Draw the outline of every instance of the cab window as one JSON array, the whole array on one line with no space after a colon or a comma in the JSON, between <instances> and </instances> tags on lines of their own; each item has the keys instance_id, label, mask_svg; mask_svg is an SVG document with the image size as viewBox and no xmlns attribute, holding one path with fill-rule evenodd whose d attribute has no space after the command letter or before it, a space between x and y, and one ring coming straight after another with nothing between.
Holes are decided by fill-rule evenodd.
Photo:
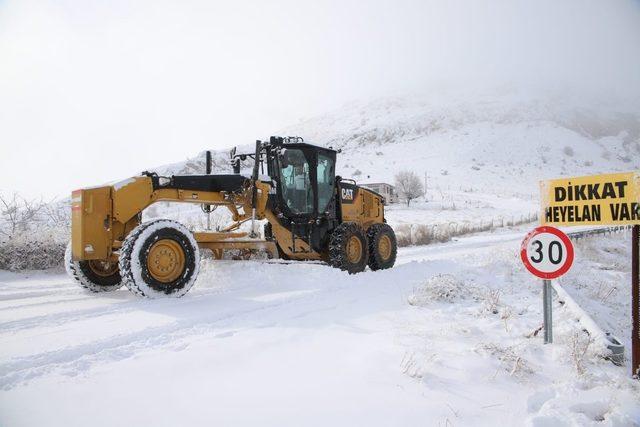
<instances>
[{"instance_id":1,"label":"cab window","mask_svg":"<svg viewBox=\"0 0 640 427\"><path fill-rule=\"evenodd\" d=\"M282 195L285 202L288 207L293 213L302 214L306 214L313 213L314 209L314 195L310 180L310 165L301 149L285 149L280 158L280 182Z\"/></svg>"},{"instance_id":2,"label":"cab window","mask_svg":"<svg viewBox=\"0 0 640 427\"><path fill-rule=\"evenodd\" d=\"M334 164L334 160L329 156L319 152L318 157L317 173L318 195L318 213L325 213L332 198L334 190L334 179L335 175Z\"/></svg>"}]
</instances>

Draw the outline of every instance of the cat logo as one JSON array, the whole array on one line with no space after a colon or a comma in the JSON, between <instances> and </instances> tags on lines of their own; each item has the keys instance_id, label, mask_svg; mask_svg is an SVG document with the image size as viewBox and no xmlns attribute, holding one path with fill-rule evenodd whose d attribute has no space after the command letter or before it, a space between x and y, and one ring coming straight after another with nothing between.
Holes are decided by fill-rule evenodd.
<instances>
[{"instance_id":1,"label":"cat logo","mask_svg":"<svg viewBox=\"0 0 640 427\"><path fill-rule=\"evenodd\" d=\"M353 200L353 189L342 188L342 199L347 200Z\"/></svg>"}]
</instances>

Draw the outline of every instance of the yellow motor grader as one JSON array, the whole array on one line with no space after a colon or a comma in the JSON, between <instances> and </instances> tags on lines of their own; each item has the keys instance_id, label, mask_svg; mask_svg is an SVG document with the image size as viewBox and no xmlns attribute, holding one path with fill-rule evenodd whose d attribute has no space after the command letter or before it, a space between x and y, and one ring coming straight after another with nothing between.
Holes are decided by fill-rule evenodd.
<instances>
[{"instance_id":1,"label":"yellow motor grader","mask_svg":"<svg viewBox=\"0 0 640 427\"><path fill-rule=\"evenodd\" d=\"M368 266L373 270L385 269L394 266L397 248L394 230L384 221L384 197L349 180L335 176L336 150L304 143L300 137L271 137L269 141L256 141L255 152L247 154L230 153L234 173L211 175L211 157L207 156L207 173L202 175L177 175L166 177L147 172L112 185L82 189L72 192L72 235L65 261L68 274L83 287L94 292L114 291L124 285L137 295L151 297L178 297L184 295L194 283L198 274L201 248L210 249L216 259L221 259L225 250L263 250L272 257L290 260L320 260L351 274L361 272ZM175 221L162 219L142 222L142 213L145 208L159 201L201 204L206 213L222 205L232 213L232 223L222 230L193 232ZM240 175L241 161L254 160L251 177ZM266 219L262 238L256 230L257 221ZM241 224L251 222L250 231L241 231ZM262 174L266 164L267 176Z\"/></svg>"}]
</instances>

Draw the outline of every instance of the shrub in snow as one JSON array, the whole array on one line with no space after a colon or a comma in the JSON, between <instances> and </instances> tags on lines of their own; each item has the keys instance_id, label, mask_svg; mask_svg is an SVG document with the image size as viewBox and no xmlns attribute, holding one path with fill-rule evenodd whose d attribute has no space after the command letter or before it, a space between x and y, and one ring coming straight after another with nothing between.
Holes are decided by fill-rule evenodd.
<instances>
[{"instance_id":1,"label":"shrub in snow","mask_svg":"<svg viewBox=\"0 0 640 427\"><path fill-rule=\"evenodd\" d=\"M418 225L413 228L413 233L411 237L412 244L419 245L426 245L431 243L435 240L434 235L430 227L425 225Z\"/></svg>"},{"instance_id":2,"label":"shrub in snow","mask_svg":"<svg viewBox=\"0 0 640 427\"><path fill-rule=\"evenodd\" d=\"M57 233L48 233L36 235L30 233L9 239L0 242L0 270L7 270L14 271L32 269L45 269L62 266L63 265L64 255L68 239L66 238L62 239L57 236Z\"/></svg>"},{"instance_id":3,"label":"shrub in snow","mask_svg":"<svg viewBox=\"0 0 640 427\"><path fill-rule=\"evenodd\" d=\"M575 331L568 342L570 350L570 357L576 370L579 375L583 375L586 371L585 365L588 351L593 343L593 338L582 331Z\"/></svg>"},{"instance_id":4,"label":"shrub in snow","mask_svg":"<svg viewBox=\"0 0 640 427\"><path fill-rule=\"evenodd\" d=\"M475 351L480 354L487 354L497 359L500 363L502 369L510 375L518 379L522 379L526 376L533 374L535 372L525 358L518 353L515 346L507 346L507 347L492 343L486 343L478 346Z\"/></svg>"},{"instance_id":5,"label":"shrub in snow","mask_svg":"<svg viewBox=\"0 0 640 427\"><path fill-rule=\"evenodd\" d=\"M410 224L404 224L394 228L396 235L397 242L399 247L404 247L414 245L425 245L438 242L446 242L450 240L453 235L451 227L443 225Z\"/></svg>"},{"instance_id":6,"label":"shrub in snow","mask_svg":"<svg viewBox=\"0 0 640 427\"><path fill-rule=\"evenodd\" d=\"M529 223L537 220L537 214L531 214L518 217L503 218L484 220L480 219L477 223L471 223L466 221L461 223L453 222L446 224L404 224L394 227L399 248L414 245L425 245L435 243L441 243L449 241L454 237L472 233L487 231L494 229L495 227L514 226ZM455 210L457 206L453 205L445 209Z\"/></svg>"},{"instance_id":7,"label":"shrub in snow","mask_svg":"<svg viewBox=\"0 0 640 427\"><path fill-rule=\"evenodd\" d=\"M489 312L493 314L498 314L498 309L500 305L500 290L487 289L484 300L484 309Z\"/></svg>"},{"instance_id":8,"label":"shrub in snow","mask_svg":"<svg viewBox=\"0 0 640 427\"><path fill-rule=\"evenodd\" d=\"M405 224L395 227L394 230L396 237L397 243L399 247L404 247L412 245L411 236L411 225Z\"/></svg>"},{"instance_id":9,"label":"shrub in snow","mask_svg":"<svg viewBox=\"0 0 640 427\"><path fill-rule=\"evenodd\" d=\"M28 269L46 269L63 265L64 254L69 237L70 219L70 210L68 202L60 202L54 201L49 203L29 201L16 194L10 197L0 197L0 269L14 271Z\"/></svg>"},{"instance_id":10,"label":"shrub in snow","mask_svg":"<svg viewBox=\"0 0 640 427\"><path fill-rule=\"evenodd\" d=\"M565 146L563 150L563 153L567 156L571 157L574 155L574 151L572 147L568 146Z\"/></svg>"},{"instance_id":11,"label":"shrub in snow","mask_svg":"<svg viewBox=\"0 0 640 427\"><path fill-rule=\"evenodd\" d=\"M447 302L452 302L466 298L470 293L474 293L474 288L456 278L455 276L448 274L438 274L430 278L423 284L414 289L414 294L410 296L408 300L409 304L416 306L426 306L434 301Z\"/></svg>"}]
</instances>

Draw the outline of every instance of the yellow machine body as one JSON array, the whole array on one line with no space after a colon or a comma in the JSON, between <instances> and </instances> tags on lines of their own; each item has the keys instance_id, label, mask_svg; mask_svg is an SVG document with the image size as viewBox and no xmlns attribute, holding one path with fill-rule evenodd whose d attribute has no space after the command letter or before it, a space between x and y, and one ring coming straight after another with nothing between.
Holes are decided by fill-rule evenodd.
<instances>
[{"instance_id":1,"label":"yellow machine body","mask_svg":"<svg viewBox=\"0 0 640 427\"><path fill-rule=\"evenodd\" d=\"M224 206L231 211L233 222L221 232L197 232L193 234L200 247L211 249L218 259L225 249L265 250L277 258L276 242L286 256L292 259L325 259L327 254L314 251L306 242L294 238L289 230L280 224L275 213L267 207L267 198L271 185L266 182L258 181L255 220L266 219L271 225L275 242L265 240L247 239L247 232L233 232L243 223L252 219L251 193L253 188L248 184L241 192L211 191L154 188L151 177L140 175L112 185L77 190L72 193L72 253L74 261L93 260L117 260L117 252L128 233L140 223L142 211L153 203L162 201L169 202L206 204L216 206ZM373 224L384 222L384 206L380 196L359 186L349 203L342 203L342 220L357 223L365 230Z\"/></svg>"},{"instance_id":2,"label":"yellow machine body","mask_svg":"<svg viewBox=\"0 0 640 427\"><path fill-rule=\"evenodd\" d=\"M112 209L111 186L107 186L73 191L72 196L72 251L74 260L108 259L111 253L112 245L112 235L110 231L109 218Z\"/></svg>"},{"instance_id":3,"label":"yellow machine body","mask_svg":"<svg viewBox=\"0 0 640 427\"><path fill-rule=\"evenodd\" d=\"M384 222L384 206L382 197L374 192L364 188L359 187L352 204L342 204L342 215L343 221L355 222L361 225L363 229L368 229L372 224Z\"/></svg>"},{"instance_id":4,"label":"yellow machine body","mask_svg":"<svg viewBox=\"0 0 640 427\"><path fill-rule=\"evenodd\" d=\"M248 234L232 231L251 218L251 190L248 186L240 193L187 190L166 188L154 189L151 178L147 176L138 176L113 185L76 190L72 194L72 255L74 261L95 260L113 260L127 235L140 223L142 211L153 203L162 201L169 202L206 204L226 207L231 211L233 223L221 232L198 232L193 234L200 246L213 250L215 254L220 254L223 249L260 249L275 253L275 249L272 242L254 240L239 240ZM268 191L270 187L269 183L257 182L257 191L256 220L264 219Z\"/></svg>"}]
</instances>

